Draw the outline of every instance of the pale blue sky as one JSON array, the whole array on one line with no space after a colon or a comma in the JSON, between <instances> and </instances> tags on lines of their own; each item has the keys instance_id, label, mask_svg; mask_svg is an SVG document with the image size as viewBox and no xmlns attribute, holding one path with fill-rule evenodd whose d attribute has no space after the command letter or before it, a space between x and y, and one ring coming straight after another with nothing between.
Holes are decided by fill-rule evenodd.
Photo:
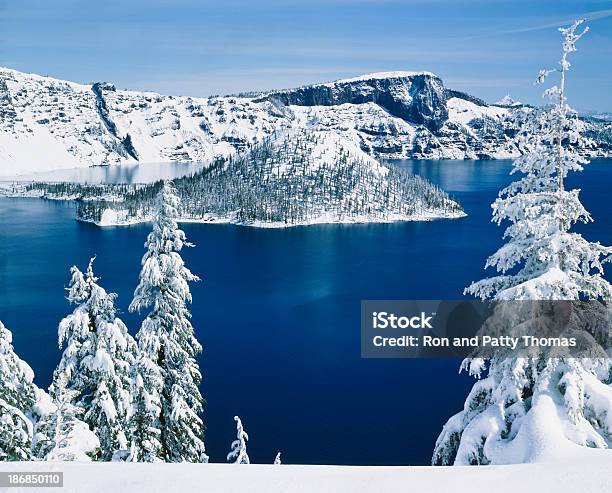
<instances>
[{"instance_id":1,"label":"pale blue sky","mask_svg":"<svg viewBox=\"0 0 612 493\"><path fill-rule=\"evenodd\" d=\"M588 17L591 31L580 43L569 82L570 101L576 108L612 111L612 1L516 0L214 0L111 0L89 1L63 0L0 0L0 65L83 82L109 80L121 88L146 89L172 94L203 95L294 86L383 70L429 70L440 75L448 86L494 101L508 93L526 102L539 103L541 88L531 85L539 68L554 67L559 57L559 34L554 27L581 15Z\"/></svg>"}]
</instances>

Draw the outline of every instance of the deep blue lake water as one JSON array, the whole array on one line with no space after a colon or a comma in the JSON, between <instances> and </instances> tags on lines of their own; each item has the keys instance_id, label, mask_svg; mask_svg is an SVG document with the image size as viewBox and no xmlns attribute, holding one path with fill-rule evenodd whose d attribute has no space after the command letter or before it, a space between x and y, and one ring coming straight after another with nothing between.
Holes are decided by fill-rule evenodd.
<instances>
[{"instance_id":1,"label":"deep blue lake water","mask_svg":"<svg viewBox=\"0 0 612 493\"><path fill-rule=\"evenodd\" d=\"M279 229L256 229L223 225L183 225L195 247L183 253L188 266L204 279L193 286L193 322L205 350L200 360L204 376L202 391L206 399L207 447L213 461L224 461L235 432L233 415L240 415L251 438L248 449L253 462L271 462L279 449L286 463L380 464L428 464L439 431L448 417L460 410L473 380L457 373L457 360L365 360L360 358L360 299L458 299L467 283L483 276L484 259L500 245L502 230L490 222L490 205L500 188L509 182L510 162L405 161L401 165L433 181L460 200L469 216L458 220L375 225L329 225ZM0 199L0 318L13 332L18 353L34 367L37 384L47 387L59 355L57 343L57 322L71 310L64 297L71 264L85 268L89 257L97 254L96 270L105 289L119 293L118 306L132 333L137 330L141 318L126 311L136 284L148 225L103 229L74 221L74 204L32 199ZM597 222L579 229L588 237L612 245L612 219L609 206L612 161L599 160L589 165L583 174L570 180L568 185L583 188L582 200Z\"/></svg>"}]
</instances>

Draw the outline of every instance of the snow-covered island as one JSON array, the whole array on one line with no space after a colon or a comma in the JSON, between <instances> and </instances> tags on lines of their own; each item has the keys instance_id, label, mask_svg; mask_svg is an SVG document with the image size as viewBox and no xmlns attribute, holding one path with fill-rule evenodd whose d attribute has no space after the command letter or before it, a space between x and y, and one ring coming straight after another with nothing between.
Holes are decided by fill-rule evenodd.
<instances>
[{"instance_id":1,"label":"snow-covered island","mask_svg":"<svg viewBox=\"0 0 612 493\"><path fill-rule=\"evenodd\" d=\"M382 164L334 130L283 131L254 145L247 151L228 158L218 158L208 167L192 175L173 180L182 203L180 221L230 223L262 227L280 227L325 223L384 222L457 218L465 215L459 204L436 186L399 168ZM37 183L6 188L4 193L15 195L36 195L51 199L79 200L78 219L102 226L131 224L150 221L155 198L161 186L159 182L151 185L87 185L66 183L56 184Z\"/></svg>"},{"instance_id":2,"label":"snow-covered island","mask_svg":"<svg viewBox=\"0 0 612 493\"><path fill-rule=\"evenodd\" d=\"M81 84L0 68L0 176L120 163L205 162L220 156L229 156L284 130L333 130L371 156L395 158L438 159L491 159L517 157L519 151L514 141L516 117L530 108L504 99L496 104L488 104L481 99L446 87L440 77L428 72L384 72L293 89L229 96L217 96L205 98L165 96L157 93L120 90L110 83ZM612 122L585 117L581 122L583 136L582 153L591 156L608 156L612 154Z\"/></svg>"}]
</instances>

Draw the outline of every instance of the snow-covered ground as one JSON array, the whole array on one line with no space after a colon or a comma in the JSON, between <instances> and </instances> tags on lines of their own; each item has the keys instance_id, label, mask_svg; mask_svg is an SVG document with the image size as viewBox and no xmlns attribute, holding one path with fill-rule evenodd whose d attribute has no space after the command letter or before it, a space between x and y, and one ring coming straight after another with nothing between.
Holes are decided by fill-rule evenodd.
<instances>
[{"instance_id":1,"label":"snow-covered ground","mask_svg":"<svg viewBox=\"0 0 612 493\"><path fill-rule=\"evenodd\" d=\"M435 77L433 73L426 71L390 71L386 72L378 72L345 79L341 79L331 83L320 84L330 86L334 84L339 84L372 80L381 79L387 79L404 78L425 75Z\"/></svg>"},{"instance_id":2,"label":"snow-covered ground","mask_svg":"<svg viewBox=\"0 0 612 493\"><path fill-rule=\"evenodd\" d=\"M136 493L199 492L224 492L281 493L302 492L331 493L388 492L409 491L423 493L472 493L476 491L490 491L498 493L536 492L567 493L609 493L612 488L612 452L604 451L589 458L573 459L555 463L499 466L449 467L375 467L272 465L198 464L135 464L113 463L0 463L0 471L64 472L64 493L93 493L124 492ZM31 492L33 488L11 488L8 493Z\"/></svg>"}]
</instances>

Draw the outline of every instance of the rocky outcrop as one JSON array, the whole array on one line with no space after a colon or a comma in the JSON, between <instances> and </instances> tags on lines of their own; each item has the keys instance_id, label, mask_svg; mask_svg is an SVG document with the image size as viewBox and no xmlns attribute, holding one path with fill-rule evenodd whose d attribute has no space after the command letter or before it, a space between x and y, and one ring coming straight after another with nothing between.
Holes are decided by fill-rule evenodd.
<instances>
[{"instance_id":1,"label":"rocky outcrop","mask_svg":"<svg viewBox=\"0 0 612 493\"><path fill-rule=\"evenodd\" d=\"M5 125L12 127L14 122L17 117L9 91L5 81L0 77L0 125L4 126Z\"/></svg>"},{"instance_id":2,"label":"rocky outcrop","mask_svg":"<svg viewBox=\"0 0 612 493\"><path fill-rule=\"evenodd\" d=\"M449 116L446 106L447 92L440 78L430 73L418 73L398 72L385 74L374 74L353 79L341 80L332 83L312 85L290 90L274 92L267 95L265 99L279 101L286 105L307 106L332 106L344 104L355 104L374 103L382 107L390 114L416 125L422 125L432 131L438 131Z\"/></svg>"},{"instance_id":3,"label":"rocky outcrop","mask_svg":"<svg viewBox=\"0 0 612 493\"><path fill-rule=\"evenodd\" d=\"M117 152L124 157L130 156L136 160L138 160L138 155L132 143L130 135L126 134L123 138L119 134L117 128L108 110L104 93L104 91L116 92L115 86L111 84L98 82L92 85L92 91L96 98L96 105L100 118L110 133L118 140L117 147Z\"/></svg>"}]
</instances>

